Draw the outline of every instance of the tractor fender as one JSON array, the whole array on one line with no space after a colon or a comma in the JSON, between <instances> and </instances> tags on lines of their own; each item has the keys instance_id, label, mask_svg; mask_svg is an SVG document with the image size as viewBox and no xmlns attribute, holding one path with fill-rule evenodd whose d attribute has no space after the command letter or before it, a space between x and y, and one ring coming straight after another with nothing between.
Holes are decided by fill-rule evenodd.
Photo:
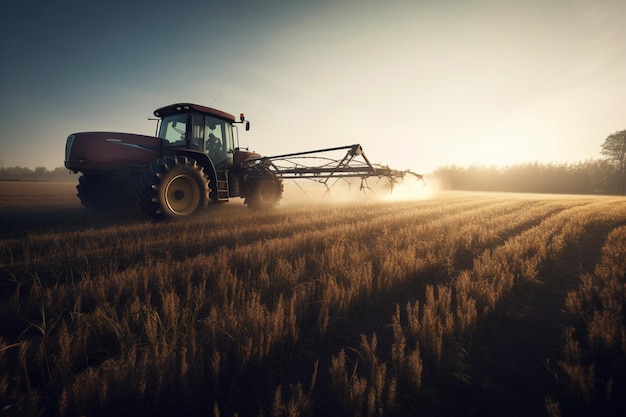
<instances>
[{"instance_id":1,"label":"tractor fender","mask_svg":"<svg viewBox=\"0 0 626 417\"><path fill-rule=\"evenodd\" d=\"M258 159L262 157L261 155L255 152L247 151L243 151L239 149L236 149L233 156L233 163L236 167L240 166L245 162L251 160Z\"/></svg>"}]
</instances>

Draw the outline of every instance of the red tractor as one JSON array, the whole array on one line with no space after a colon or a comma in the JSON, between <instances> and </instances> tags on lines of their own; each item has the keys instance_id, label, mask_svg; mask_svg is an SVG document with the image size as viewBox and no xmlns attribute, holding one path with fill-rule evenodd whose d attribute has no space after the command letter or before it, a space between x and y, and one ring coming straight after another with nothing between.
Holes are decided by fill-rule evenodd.
<instances>
[{"instance_id":1,"label":"red tractor","mask_svg":"<svg viewBox=\"0 0 626 417\"><path fill-rule=\"evenodd\" d=\"M74 172L82 172L77 186L78 196L85 207L96 209L111 209L133 204L135 200L143 209L152 214L182 217L194 214L206 207L209 202L224 202L233 197L241 197L249 208L259 210L269 209L277 205L282 196L283 186L281 176L272 170L267 160L257 153L240 149L235 143L236 124L244 124L248 131L249 125L242 114L238 122L233 115L208 107L187 103L181 103L160 108L153 112L159 119L156 137L135 134L108 132L91 132L73 133L67 138L65 156L65 167Z\"/></svg>"}]
</instances>

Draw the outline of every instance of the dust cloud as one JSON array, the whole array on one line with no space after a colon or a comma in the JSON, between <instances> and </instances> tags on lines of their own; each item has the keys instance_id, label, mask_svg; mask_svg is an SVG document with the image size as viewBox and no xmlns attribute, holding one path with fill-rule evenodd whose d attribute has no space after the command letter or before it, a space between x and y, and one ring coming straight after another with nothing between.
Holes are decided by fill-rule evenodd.
<instances>
[{"instance_id":1,"label":"dust cloud","mask_svg":"<svg viewBox=\"0 0 626 417\"><path fill-rule=\"evenodd\" d=\"M345 178L330 180L326 184L310 180L291 180L287 179L283 181L284 188L283 197L280 204L282 208L310 205L323 205L383 201L405 201L431 199L439 189L436 183L431 184L427 178L423 180L407 176L403 182L393 183L386 178L371 177L364 180L357 178Z\"/></svg>"}]
</instances>

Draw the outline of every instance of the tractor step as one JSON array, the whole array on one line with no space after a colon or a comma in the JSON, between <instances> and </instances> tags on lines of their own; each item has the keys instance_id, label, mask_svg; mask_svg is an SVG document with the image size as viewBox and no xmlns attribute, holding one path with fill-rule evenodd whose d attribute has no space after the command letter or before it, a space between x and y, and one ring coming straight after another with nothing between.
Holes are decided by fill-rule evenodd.
<instances>
[{"instance_id":1,"label":"tractor step","mask_svg":"<svg viewBox=\"0 0 626 417\"><path fill-rule=\"evenodd\" d=\"M228 174L226 170L221 172L217 172L217 193L216 193L218 201L229 201L229 187L227 178Z\"/></svg>"}]
</instances>

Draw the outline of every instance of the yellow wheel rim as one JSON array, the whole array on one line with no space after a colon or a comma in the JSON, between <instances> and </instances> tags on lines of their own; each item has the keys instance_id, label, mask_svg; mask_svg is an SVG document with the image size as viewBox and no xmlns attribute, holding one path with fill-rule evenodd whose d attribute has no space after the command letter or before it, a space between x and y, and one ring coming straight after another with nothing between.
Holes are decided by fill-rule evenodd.
<instances>
[{"instance_id":1,"label":"yellow wheel rim","mask_svg":"<svg viewBox=\"0 0 626 417\"><path fill-rule=\"evenodd\" d=\"M169 210L174 214L178 216L185 216L194 213L198 207L201 199L200 194L200 190L193 178L186 175L177 175L167 184L165 192L165 202Z\"/></svg>"}]
</instances>

